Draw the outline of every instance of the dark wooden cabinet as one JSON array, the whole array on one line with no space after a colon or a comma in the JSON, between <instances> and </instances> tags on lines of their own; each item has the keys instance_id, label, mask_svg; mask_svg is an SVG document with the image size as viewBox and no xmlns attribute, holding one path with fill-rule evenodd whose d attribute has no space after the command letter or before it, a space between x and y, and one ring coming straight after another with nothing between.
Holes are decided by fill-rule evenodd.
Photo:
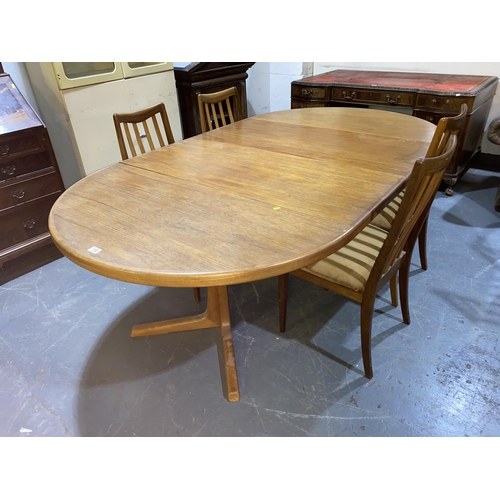
<instances>
[{"instance_id":1,"label":"dark wooden cabinet","mask_svg":"<svg viewBox=\"0 0 500 500\"><path fill-rule=\"evenodd\" d=\"M201 130L197 96L201 93L212 93L235 86L237 91L242 113L242 119L248 116L247 110L246 81L248 76L247 71L255 63L236 62L232 63L224 62L194 62L185 67L174 67L175 78L184 139L200 134Z\"/></svg>"},{"instance_id":2,"label":"dark wooden cabinet","mask_svg":"<svg viewBox=\"0 0 500 500\"><path fill-rule=\"evenodd\" d=\"M380 107L384 109L401 110L435 123L442 117L457 115L463 102L468 105L468 114L464 132L459 138L456 153L443 179L447 187L446 193L451 195L455 184L466 170L469 160L480 151L481 141L497 86L498 77L489 76L369 71L337 70L292 82L291 87L291 108L339 106Z\"/></svg>"},{"instance_id":3,"label":"dark wooden cabinet","mask_svg":"<svg viewBox=\"0 0 500 500\"><path fill-rule=\"evenodd\" d=\"M64 187L46 127L18 90L9 75L3 73L0 77L0 285L51 261L61 256L52 241L48 228L48 216L52 206Z\"/></svg>"}]
</instances>

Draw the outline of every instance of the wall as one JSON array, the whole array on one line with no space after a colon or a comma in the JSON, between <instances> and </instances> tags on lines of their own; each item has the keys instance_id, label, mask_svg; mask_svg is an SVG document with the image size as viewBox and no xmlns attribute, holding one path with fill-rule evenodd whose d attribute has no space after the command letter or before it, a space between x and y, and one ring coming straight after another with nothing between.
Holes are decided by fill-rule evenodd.
<instances>
[{"instance_id":1,"label":"wall","mask_svg":"<svg viewBox=\"0 0 500 500\"><path fill-rule=\"evenodd\" d=\"M252 116L269 112L270 110L270 63L266 62L257 62L247 71L248 77L246 81L247 101L247 108L248 116Z\"/></svg>"},{"instance_id":2,"label":"wall","mask_svg":"<svg viewBox=\"0 0 500 500\"><path fill-rule=\"evenodd\" d=\"M269 62L257 62L248 70L247 88L248 112L249 116L290 108L290 90L292 81L313 75L313 63L305 63L299 62L291 63Z\"/></svg>"}]
</instances>

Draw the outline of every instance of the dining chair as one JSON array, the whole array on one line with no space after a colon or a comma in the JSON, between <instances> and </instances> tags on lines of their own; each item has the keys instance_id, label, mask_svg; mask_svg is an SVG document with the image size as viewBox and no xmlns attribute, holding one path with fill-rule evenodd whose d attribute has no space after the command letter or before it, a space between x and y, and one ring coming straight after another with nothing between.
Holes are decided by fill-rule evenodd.
<instances>
[{"instance_id":1,"label":"dining chair","mask_svg":"<svg viewBox=\"0 0 500 500\"><path fill-rule=\"evenodd\" d=\"M113 119L122 158L124 160L146 153L146 145L144 139L146 139L149 150L154 150L158 147L166 147L165 138L168 144L172 144L175 142L170 125L165 105L162 101L155 105L133 112L113 114ZM161 119L163 126L163 132L160 128L158 118ZM125 144L124 133L127 140ZM127 149L127 144L130 152L130 155ZM140 151L137 153L136 147ZM151 129L156 133L153 134Z\"/></svg>"},{"instance_id":2,"label":"dining chair","mask_svg":"<svg viewBox=\"0 0 500 500\"><path fill-rule=\"evenodd\" d=\"M423 223L422 215L427 208L439 185L456 149L457 139L456 135L450 135L446 141L443 153L438 156L416 160L410 176L399 208L389 231L369 224L354 238L341 249L320 261L293 272L298 277L340 294L361 304L360 321L362 354L365 376L371 380L373 376L371 349L372 320L376 295L393 277L399 274L399 288L402 313L404 323L410 324L408 297L409 272L412 250ZM279 292L280 332L285 332L289 274L279 276Z\"/></svg>"},{"instance_id":3,"label":"dining chair","mask_svg":"<svg viewBox=\"0 0 500 500\"><path fill-rule=\"evenodd\" d=\"M463 103L459 115L452 117L445 117L441 118L437 125L436 130L426 155L426 157L430 157L439 156L443 151L449 135L458 135L464 128L468 109L466 104ZM385 209L372 220L371 224L388 231L393 222L403 197L405 191L401 191L391 202ZM423 214L424 220L421 231L418 236L419 252L421 267L424 271L428 269L427 254L427 233L428 219L430 210L434 196L430 201L428 209Z\"/></svg>"},{"instance_id":4,"label":"dining chair","mask_svg":"<svg viewBox=\"0 0 500 500\"><path fill-rule=\"evenodd\" d=\"M242 119L242 114L238 97L238 92L235 86L222 91L206 94L198 94L198 101L199 111L202 133L213 130Z\"/></svg>"},{"instance_id":5,"label":"dining chair","mask_svg":"<svg viewBox=\"0 0 500 500\"><path fill-rule=\"evenodd\" d=\"M165 147L166 143L171 144L175 142L170 125L165 105L163 102L157 104L137 111L125 113L114 113L113 118L122 160L126 160L137 155L146 153L145 138L150 151L154 150L158 147ZM193 288L195 300L198 304L201 300L200 288ZM163 130L160 128L159 119L163 125ZM125 144L124 134L127 140Z\"/></svg>"}]
</instances>

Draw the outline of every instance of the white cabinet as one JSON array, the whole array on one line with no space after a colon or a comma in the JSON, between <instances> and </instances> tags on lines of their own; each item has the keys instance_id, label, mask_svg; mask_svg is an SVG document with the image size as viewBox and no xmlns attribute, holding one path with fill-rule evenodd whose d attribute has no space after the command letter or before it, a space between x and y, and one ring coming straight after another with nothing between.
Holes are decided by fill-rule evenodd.
<instances>
[{"instance_id":1,"label":"white cabinet","mask_svg":"<svg viewBox=\"0 0 500 500\"><path fill-rule=\"evenodd\" d=\"M175 141L183 140L173 67L173 63L29 63L28 72L37 76L36 81L31 80L33 87L45 86L57 99L64 110L67 131L82 175L87 175L121 159L113 121L113 114L134 111L162 102L165 103ZM58 157L57 148L68 148L61 135L61 141L53 140L54 148ZM30 65L46 66L36 73ZM43 83L38 75L43 75Z\"/></svg>"},{"instance_id":2,"label":"white cabinet","mask_svg":"<svg viewBox=\"0 0 500 500\"><path fill-rule=\"evenodd\" d=\"M162 72L173 69L173 62L52 62L58 85L61 90L108 82L128 78Z\"/></svg>"}]
</instances>

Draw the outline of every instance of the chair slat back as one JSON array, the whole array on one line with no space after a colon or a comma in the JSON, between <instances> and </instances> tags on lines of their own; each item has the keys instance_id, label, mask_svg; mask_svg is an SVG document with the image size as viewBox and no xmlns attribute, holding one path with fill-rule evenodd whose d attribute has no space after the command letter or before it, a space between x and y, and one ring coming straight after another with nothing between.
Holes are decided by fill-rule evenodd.
<instances>
[{"instance_id":1,"label":"chair slat back","mask_svg":"<svg viewBox=\"0 0 500 500\"><path fill-rule=\"evenodd\" d=\"M446 143L444 153L439 156L421 159L416 161L406 187L404 196L396 216L368 280L366 288L377 289L382 276L386 274L400 257L403 251L411 250L415 240L414 233L415 226L422 220L421 216L432 201L447 168L456 150L457 140L456 134L451 134ZM407 248L409 241L411 248Z\"/></svg>"},{"instance_id":2,"label":"chair slat back","mask_svg":"<svg viewBox=\"0 0 500 500\"><path fill-rule=\"evenodd\" d=\"M460 113L453 117L444 117L439 121L427 152L425 158L417 161L410 176L402 201L383 247L380 253L369 281L373 280L373 283L366 285L376 287L376 283L394 264L405 248L411 251L424 220L423 214L429 210L443 177L444 173L457 151L458 136L464 129L467 116L467 104L462 104Z\"/></svg>"},{"instance_id":3,"label":"chair slat back","mask_svg":"<svg viewBox=\"0 0 500 500\"><path fill-rule=\"evenodd\" d=\"M218 92L207 94L198 94L198 103L202 133L220 128L241 119L241 111L238 96L238 92L236 87L232 87Z\"/></svg>"},{"instance_id":4,"label":"chair slat back","mask_svg":"<svg viewBox=\"0 0 500 500\"><path fill-rule=\"evenodd\" d=\"M147 141L148 150L154 150L158 147L165 147L166 144L174 144L174 140L164 102L138 111L127 113L114 113L113 118L121 155L123 160L142 154L147 152L146 145L144 139ZM163 125L163 132L159 123L158 118L159 116ZM124 135L126 139L125 143Z\"/></svg>"}]
</instances>

